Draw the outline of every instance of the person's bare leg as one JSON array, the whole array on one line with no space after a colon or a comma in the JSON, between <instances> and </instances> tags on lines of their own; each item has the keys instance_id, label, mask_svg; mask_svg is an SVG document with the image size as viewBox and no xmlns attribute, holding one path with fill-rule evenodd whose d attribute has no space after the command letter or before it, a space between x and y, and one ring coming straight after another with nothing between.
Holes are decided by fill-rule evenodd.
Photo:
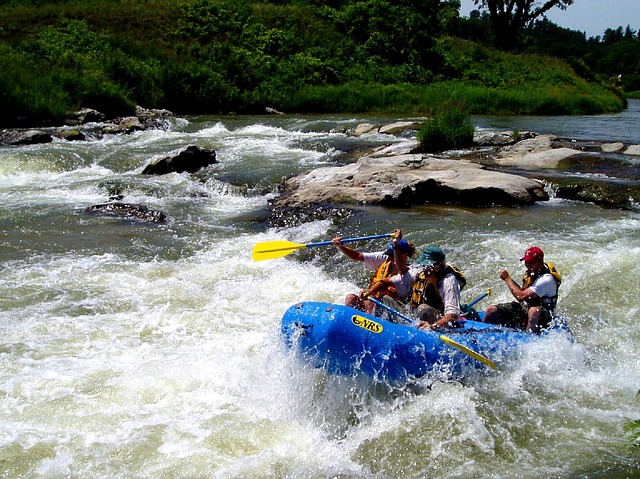
<instances>
[{"instance_id":1,"label":"person's bare leg","mask_svg":"<svg viewBox=\"0 0 640 479\"><path fill-rule=\"evenodd\" d=\"M375 315L375 313L376 305L371 301L366 300L364 301L363 302L363 311L369 314L374 315Z\"/></svg>"},{"instance_id":2,"label":"person's bare leg","mask_svg":"<svg viewBox=\"0 0 640 479\"><path fill-rule=\"evenodd\" d=\"M530 307L528 310L528 322L526 331L530 333L537 334L540 332L539 321L541 313L541 307Z\"/></svg>"}]
</instances>

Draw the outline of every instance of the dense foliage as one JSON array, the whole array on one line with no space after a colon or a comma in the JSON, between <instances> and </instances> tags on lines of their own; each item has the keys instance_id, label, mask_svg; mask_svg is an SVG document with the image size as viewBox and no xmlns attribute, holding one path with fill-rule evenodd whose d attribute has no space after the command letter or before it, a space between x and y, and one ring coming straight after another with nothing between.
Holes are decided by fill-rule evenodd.
<instances>
[{"instance_id":1,"label":"dense foliage","mask_svg":"<svg viewBox=\"0 0 640 479\"><path fill-rule=\"evenodd\" d=\"M165 108L179 114L195 113L262 112L266 106L289 112L355 112L378 111L431 114L454 101L461 102L470 113L591 113L621 110L625 101L593 72L596 66L612 68L618 56L626 55L630 47L624 45L606 50L611 56L600 54L588 42L579 57L564 55L574 66L542 55L548 52L541 43L534 44L527 55L500 52L472 38L483 19L458 19L459 0L274 0L270 2L250 0L81 0L3 0L0 9L0 125L58 123L79 107L92 107L112 116L131 114L136 104L149 108Z\"/></svg>"},{"instance_id":2,"label":"dense foliage","mask_svg":"<svg viewBox=\"0 0 640 479\"><path fill-rule=\"evenodd\" d=\"M635 32L629 26L606 29L602 36L586 38L584 33L560 27L545 19L540 19L521 31L516 44L520 53L533 53L560 58L572 65L578 73L593 80L597 79L603 82L622 89L628 94L640 91L640 31ZM453 32L456 36L484 44L491 44L496 42L492 32L491 19L488 14L474 11L469 18L460 18Z\"/></svg>"}]
</instances>

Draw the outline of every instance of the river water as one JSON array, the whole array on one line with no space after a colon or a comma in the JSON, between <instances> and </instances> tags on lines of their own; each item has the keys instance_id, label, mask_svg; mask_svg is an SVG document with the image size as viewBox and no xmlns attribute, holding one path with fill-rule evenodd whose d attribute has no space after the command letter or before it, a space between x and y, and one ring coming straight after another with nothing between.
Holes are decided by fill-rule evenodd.
<instances>
[{"instance_id":1,"label":"river water","mask_svg":"<svg viewBox=\"0 0 640 479\"><path fill-rule=\"evenodd\" d=\"M640 334L638 296L640 289L640 214L556 199L523 208L471 208L430 205L408 209L364 207L339 224L319 220L285 228L266 228L263 221L279 180L296 172L340 162L340 153L357 145L341 131L362 122L396 119L349 116L282 116L274 117L193 117L175 120L170 131L150 131L83 142L0 148L0 476L10 478L428 478L607 478L640 477L640 452L631 448L626 423L640 418ZM505 266L518 278L523 272L518 260L525 248L537 243L564 275L558 307L569 323L576 342L554 339L525 347L498 372L482 371L457 382L426 380L400 388L356 378L332 377L298 363L281 345L278 323L284 311L300 299L339 302L366 282L365 272L330 247L310 248L274 260L253 262L249 256L255 243L280 239L306 244L339 235L360 236L388 232L398 225L418 247L438 243L469 280L462 299L469 302L491 287L491 302L510 299L497 274ZM640 105L632 101L628 110L618 115L558 118L474 118L478 128L531 130L573 137L640 144ZM217 149L219 163L200 173L144 177L139 172L150 162L190 144ZM104 202L115 189L128 201L166 212L169 222L160 226L82 212L86 207ZM371 138L371 144L386 144L400 139L383 135ZM386 246L380 239L357 247L375 249Z\"/></svg>"}]
</instances>

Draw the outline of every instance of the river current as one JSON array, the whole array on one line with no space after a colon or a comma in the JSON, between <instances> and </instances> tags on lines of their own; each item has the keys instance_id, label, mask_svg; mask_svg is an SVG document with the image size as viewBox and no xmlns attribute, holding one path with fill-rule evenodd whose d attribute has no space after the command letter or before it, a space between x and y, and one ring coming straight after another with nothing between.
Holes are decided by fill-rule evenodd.
<instances>
[{"instance_id":1,"label":"river current","mask_svg":"<svg viewBox=\"0 0 640 479\"><path fill-rule=\"evenodd\" d=\"M228 117L177 118L169 131L148 131L87 141L0 148L0 477L15 478L401 478L640 478L640 456L624 426L640 417L640 232L640 213L557 199L522 208L472 208L428 205L404 209L363 207L343 222L315 221L291 227L266 227L264 220L280 179L304 170L339 163L340 153L356 145L343 131L364 121L389 122L398 118L347 116ZM399 226L418 247L437 243L469 279L462 300L469 302L491 288L492 295L477 306L511 299L497 272L504 266L517 278L524 272L518 259L529 245L539 245L563 275L558 308L571 327L575 340L552 339L524 347L499 371L485 370L455 382L430 377L400 388L360 378L333 377L299 363L282 346L278 327L284 310L300 300L340 302L367 282L366 273L330 246L296 251L279 259L253 262L250 253L257 242L283 239L302 244L330 239L337 234L353 237L389 232ZM478 128L529 130L575 138L640 144L640 102L632 101L628 110L618 115L548 118L473 118ZM147 164L191 144L216 149L219 163L197 174L139 175ZM83 212L86 207L104 202L115 189L128 201L166 212L169 221L162 226ZM386 247L384 240L354 245L368 251ZM400 138L382 135L371 137L370 144L397 142Z\"/></svg>"}]
</instances>

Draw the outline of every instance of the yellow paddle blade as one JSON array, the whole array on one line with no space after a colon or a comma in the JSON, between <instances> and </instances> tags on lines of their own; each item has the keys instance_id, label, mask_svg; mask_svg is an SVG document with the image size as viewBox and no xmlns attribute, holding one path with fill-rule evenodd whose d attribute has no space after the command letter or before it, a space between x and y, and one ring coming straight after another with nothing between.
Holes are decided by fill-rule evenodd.
<instances>
[{"instance_id":1,"label":"yellow paddle blade","mask_svg":"<svg viewBox=\"0 0 640 479\"><path fill-rule=\"evenodd\" d=\"M285 256L295 250L306 247L306 244L299 244L283 240L277 240L273 241L268 241L256 244L253 249L252 254L252 259L255 261L267 260Z\"/></svg>"},{"instance_id":2,"label":"yellow paddle blade","mask_svg":"<svg viewBox=\"0 0 640 479\"><path fill-rule=\"evenodd\" d=\"M489 359L459 343L444 335L441 335L439 338L448 344L462 351L473 358L489 366L494 370L498 370L497 366Z\"/></svg>"}]
</instances>

